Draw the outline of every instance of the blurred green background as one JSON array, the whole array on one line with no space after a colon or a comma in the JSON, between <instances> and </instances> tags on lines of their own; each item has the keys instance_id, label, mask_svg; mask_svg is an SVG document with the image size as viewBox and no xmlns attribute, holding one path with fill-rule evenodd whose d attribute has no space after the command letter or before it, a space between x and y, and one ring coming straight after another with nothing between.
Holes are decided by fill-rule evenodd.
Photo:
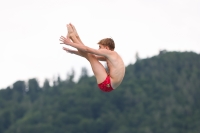
<instances>
[{"instance_id":1,"label":"blurred green background","mask_svg":"<svg viewBox=\"0 0 200 133\"><path fill-rule=\"evenodd\" d=\"M98 89L95 77L88 76L87 69L82 67L82 73L78 82L74 82L74 73L69 74L67 79L64 80L59 77L54 82L52 86L47 79L43 86L39 86L37 78L29 79L28 82L22 81L17 81L10 87L0 89L0 133L200 133L200 55L193 52L174 52L160 51L159 55L144 59L137 57L137 61L133 64L126 66L126 73L122 84L115 90L109 93L105 93Z\"/></svg>"}]
</instances>

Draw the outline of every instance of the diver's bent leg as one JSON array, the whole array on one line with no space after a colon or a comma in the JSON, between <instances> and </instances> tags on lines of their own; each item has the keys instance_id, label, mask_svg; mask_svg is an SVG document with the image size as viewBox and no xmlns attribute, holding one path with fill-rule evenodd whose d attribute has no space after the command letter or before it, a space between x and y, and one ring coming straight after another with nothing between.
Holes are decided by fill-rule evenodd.
<instances>
[{"instance_id":1,"label":"diver's bent leg","mask_svg":"<svg viewBox=\"0 0 200 133\"><path fill-rule=\"evenodd\" d=\"M98 84L102 83L106 78L107 77L107 73L105 69L101 63L99 62L95 56L95 55L88 53L86 57L86 58L90 63L94 74L96 78Z\"/></svg>"}]
</instances>

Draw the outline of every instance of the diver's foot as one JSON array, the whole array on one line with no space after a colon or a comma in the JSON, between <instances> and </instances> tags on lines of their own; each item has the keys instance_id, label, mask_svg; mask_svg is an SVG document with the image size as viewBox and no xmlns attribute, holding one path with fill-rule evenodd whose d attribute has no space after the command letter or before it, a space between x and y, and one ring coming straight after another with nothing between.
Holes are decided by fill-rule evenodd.
<instances>
[{"instance_id":1,"label":"diver's foot","mask_svg":"<svg viewBox=\"0 0 200 133\"><path fill-rule=\"evenodd\" d=\"M70 39L77 36L76 35L76 34L73 29L71 25L67 24L68 35L67 35Z\"/></svg>"},{"instance_id":2,"label":"diver's foot","mask_svg":"<svg viewBox=\"0 0 200 133\"><path fill-rule=\"evenodd\" d=\"M70 23L69 25L71 26L73 31L74 31L76 37L80 37L79 36L76 29L74 25Z\"/></svg>"}]
</instances>

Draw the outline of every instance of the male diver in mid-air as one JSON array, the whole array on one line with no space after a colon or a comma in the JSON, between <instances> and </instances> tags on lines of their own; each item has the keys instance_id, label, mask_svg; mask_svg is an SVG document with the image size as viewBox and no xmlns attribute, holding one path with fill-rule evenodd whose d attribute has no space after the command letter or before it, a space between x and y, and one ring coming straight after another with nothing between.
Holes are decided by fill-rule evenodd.
<instances>
[{"instance_id":1,"label":"male diver in mid-air","mask_svg":"<svg viewBox=\"0 0 200 133\"><path fill-rule=\"evenodd\" d=\"M75 54L84 57L90 62L92 69L97 81L98 86L101 90L105 92L109 92L117 88L121 83L124 77L125 71L125 67L124 63L122 59L118 53L114 51L115 45L114 41L110 38L106 38L101 40L98 42L99 48L100 49L94 49L84 45L79 36L74 26L70 23L71 24L67 24L68 33L66 37L62 36L60 38L61 44L65 44L73 47L77 49L78 50L74 50L67 48L63 47L64 50L72 54ZM99 61L106 61L108 68L108 72L104 67Z\"/></svg>"}]
</instances>

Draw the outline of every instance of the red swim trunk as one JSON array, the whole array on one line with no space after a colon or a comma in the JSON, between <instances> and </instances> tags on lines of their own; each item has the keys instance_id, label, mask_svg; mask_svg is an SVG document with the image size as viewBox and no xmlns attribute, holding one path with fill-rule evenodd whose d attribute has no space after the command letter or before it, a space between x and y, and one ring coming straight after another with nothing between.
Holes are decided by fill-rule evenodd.
<instances>
[{"instance_id":1,"label":"red swim trunk","mask_svg":"<svg viewBox=\"0 0 200 133\"><path fill-rule=\"evenodd\" d=\"M99 84L98 85L98 86L101 90L105 92L109 92L113 90L114 90L111 85L110 78L109 74L104 81L105 82L103 82Z\"/></svg>"}]
</instances>

